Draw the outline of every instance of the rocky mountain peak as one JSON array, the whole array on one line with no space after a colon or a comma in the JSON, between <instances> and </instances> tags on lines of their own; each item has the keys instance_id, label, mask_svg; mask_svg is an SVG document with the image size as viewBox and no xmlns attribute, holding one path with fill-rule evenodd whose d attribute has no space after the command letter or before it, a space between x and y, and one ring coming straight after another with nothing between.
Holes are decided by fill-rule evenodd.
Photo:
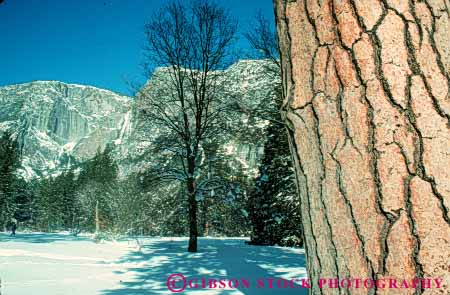
<instances>
[{"instance_id":1,"label":"rocky mountain peak","mask_svg":"<svg viewBox=\"0 0 450 295\"><path fill-rule=\"evenodd\" d=\"M90 86L63 83L58 81L37 81L28 83L0 87L0 130L11 129L18 138L22 149L24 172L27 179L41 174L46 175L72 159L83 161L93 156L98 149L102 149L110 141L121 140L119 136L124 136L125 128L130 117L129 112L131 105L131 99L106 90Z\"/></svg>"}]
</instances>

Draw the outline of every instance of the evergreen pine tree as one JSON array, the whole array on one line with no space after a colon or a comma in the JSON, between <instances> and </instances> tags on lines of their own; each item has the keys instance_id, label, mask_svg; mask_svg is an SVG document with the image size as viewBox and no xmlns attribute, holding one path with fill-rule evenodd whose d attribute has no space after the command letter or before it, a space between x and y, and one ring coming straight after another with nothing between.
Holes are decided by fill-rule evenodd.
<instances>
[{"instance_id":1,"label":"evergreen pine tree","mask_svg":"<svg viewBox=\"0 0 450 295\"><path fill-rule=\"evenodd\" d=\"M113 209L114 204L113 195L117 179L117 174L118 170L117 165L113 160L112 155L112 149L109 145L105 147L104 152L98 151L94 158L86 162L79 176L78 186L84 200L80 201L87 207L88 214L87 219L90 224L94 226L96 231L98 231L107 226L112 227L114 223L114 214L116 213Z\"/></svg>"},{"instance_id":2,"label":"evergreen pine tree","mask_svg":"<svg viewBox=\"0 0 450 295\"><path fill-rule=\"evenodd\" d=\"M8 132L4 132L0 139L0 227L5 230L8 224L14 216L17 208L15 201L18 178L16 174L17 169L20 167L20 155L17 140L13 138L12 134Z\"/></svg>"},{"instance_id":3,"label":"evergreen pine tree","mask_svg":"<svg viewBox=\"0 0 450 295\"><path fill-rule=\"evenodd\" d=\"M76 221L77 215L79 211L76 200L75 181L75 175L72 169L66 171L60 175L55 179L54 184L55 188L58 192L57 200L61 214L61 223L63 228L66 229L73 230L76 225Z\"/></svg>"},{"instance_id":4,"label":"evergreen pine tree","mask_svg":"<svg viewBox=\"0 0 450 295\"><path fill-rule=\"evenodd\" d=\"M62 219L64 214L60 207L62 207L60 199L61 193L61 188L59 184L58 178L49 177L41 180L39 184L37 204L37 218L36 222L39 228L43 230L51 232L52 231L62 229Z\"/></svg>"},{"instance_id":5,"label":"evergreen pine tree","mask_svg":"<svg viewBox=\"0 0 450 295\"><path fill-rule=\"evenodd\" d=\"M259 175L256 181L255 189L251 194L249 198L247 207L252 228L252 232L250 244L263 245L274 245L293 246L302 244L302 231L300 225L300 207L297 201L295 182L287 136L284 127L281 123L271 122L267 129L268 137L264 150L264 156L261 164L259 168Z\"/></svg>"},{"instance_id":6,"label":"evergreen pine tree","mask_svg":"<svg viewBox=\"0 0 450 295\"><path fill-rule=\"evenodd\" d=\"M29 224L33 222L32 218L33 214L33 209L34 195L30 187L31 187L29 183L24 179L20 177L16 176L12 186L13 200L15 208L14 217L17 221L22 222L26 222Z\"/></svg>"}]
</instances>

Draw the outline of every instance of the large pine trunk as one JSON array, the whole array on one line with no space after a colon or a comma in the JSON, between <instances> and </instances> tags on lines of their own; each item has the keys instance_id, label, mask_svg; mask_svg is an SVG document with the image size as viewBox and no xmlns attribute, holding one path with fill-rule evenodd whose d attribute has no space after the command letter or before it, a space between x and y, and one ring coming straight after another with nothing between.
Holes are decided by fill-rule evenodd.
<instances>
[{"instance_id":1,"label":"large pine trunk","mask_svg":"<svg viewBox=\"0 0 450 295\"><path fill-rule=\"evenodd\" d=\"M439 278L443 280L441 289L427 289L419 285L414 289L351 289L349 294L448 294L450 287L450 99L449 95L450 83L450 4L448 0L419 1L413 0L275 0L285 99L282 111L289 129L291 146L295 162L305 238L308 273L313 282L320 278L345 277L380 279L394 277L405 279L417 277ZM319 289L316 284L311 290L313 294L348 294L347 289Z\"/></svg>"}]
</instances>

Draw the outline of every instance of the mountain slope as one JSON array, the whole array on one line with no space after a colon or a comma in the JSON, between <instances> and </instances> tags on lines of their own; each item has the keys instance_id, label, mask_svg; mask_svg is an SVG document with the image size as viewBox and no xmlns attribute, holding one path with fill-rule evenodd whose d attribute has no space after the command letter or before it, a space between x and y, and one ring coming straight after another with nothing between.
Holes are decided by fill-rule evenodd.
<instances>
[{"instance_id":1,"label":"mountain slope","mask_svg":"<svg viewBox=\"0 0 450 295\"><path fill-rule=\"evenodd\" d=\"M130 117L131 99L114 93L110 91L88 86L64 83L56 81L37 81L29 83L0 87L0 132L9 129L18 137L23 157L22 162L24 167L23 174L28 178L41 175L46 175L68 164L72 159L82 161L92 157L98 149L115 140L120 140L126 131Z\"/></svg>"},{"instance_id":2,"label":"mountain slope","mask_svg":"<svg viewBox=\"0 0 450 295\"><path fill-rule=\"evenodd\" d=\"M108 144L115 144L115 157L118 161L122 175L147 169L150 159L144 154L148 153L152 138L158 135L159 131L153 127L146 130L140 128L132 110L133 100L110 91L93 87L53 81L38 81L34 82L0 87L0 131L10 130L18 137L22 152L23 175L28 179L38 176L45 176L58 173L74 161L80 162L92 158L99 149L103 149ZM221 80L222 88L221 99L238 104L246 110L270 108L266 104L274 101L274 85L280 82L278 77L274 78L267 74L268 62L259 60L240 60L223 72ZM265 137L264 131L268 121L257 119L250 123L247 115L237 112L229 120L236 133L226 140L226 145L222 147L250 172L254 174L261 156ZM169 85L166 69L158 68L144 87L157 95L160 89Z\"/></svg>"}]
</instances>

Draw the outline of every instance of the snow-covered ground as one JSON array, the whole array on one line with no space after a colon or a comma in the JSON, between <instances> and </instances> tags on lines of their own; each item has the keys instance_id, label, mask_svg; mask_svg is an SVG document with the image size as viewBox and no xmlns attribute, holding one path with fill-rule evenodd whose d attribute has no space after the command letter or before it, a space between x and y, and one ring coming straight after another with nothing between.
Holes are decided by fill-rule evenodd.
<instances>
[{"instance_id":1,"label":"snow-covered ground","mask_svg":"<svg viewBox=\"0 0 450 295\"><path fill-rule=\"evenodd\" d=\"M88 295L93 294L108 295L161 294L172 294L167 285L167 279L172 274L182 274L186 279L187 285L185 291L179 294L204 295L227 294L231 295L278 294L307 294L307 290L297 285L284 288L280 279L300 279L306 277L304 249L249 246L244 243L245 239L219 238L211 238L199 239L199 253L186 253L187 240L183 238L145 238L140 250L135 240L125 240L117 242L95 243L88 237L74 237L67 234L48 234L40 233L26 234L20 233L15 237L10 237L4 233L0 233L0 295L60 295L77 294ZM227 285L231 281L232 288L209 288L210 279L225 279ZM182 280L168 285L177 290L183 286ZM206 288L202 288L201 279L205 280ZM243 285L242 280L249 282L249 286ZM241 283L236 287L235 278ZM271 281L273 288L268 288ZM189 280L193 281L190 288Z\"/></svg>"}]
</instances>

